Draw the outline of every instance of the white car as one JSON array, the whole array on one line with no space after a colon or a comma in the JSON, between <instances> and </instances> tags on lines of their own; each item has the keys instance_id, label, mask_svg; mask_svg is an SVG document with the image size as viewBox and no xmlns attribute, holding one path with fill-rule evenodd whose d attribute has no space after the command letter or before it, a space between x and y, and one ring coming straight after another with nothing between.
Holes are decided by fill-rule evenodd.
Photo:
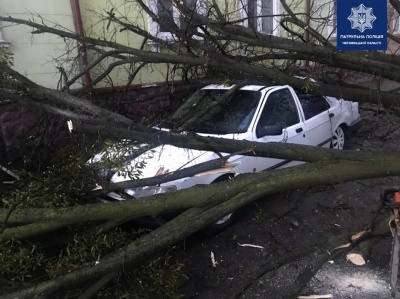
<instances>
[{"instance_id":1,"label":"white car","mask_svg":"<svg viewBox=\"0 0 400 299\"><path fill-rule=\"evenodd\" d=\"M297 94L294 89L287 85L283 86L271 86L249 85L239 88L234 86L210 85L199 90L189 97L173 115L163 125L163 129L167 130L186 125L185 129L195 132L200 135L239 140L246 140L258 142L281 142L330 147L337 149L343 149L347 133L358 129L361 123L358 107L358 103L332 97ZM302 162L259 157L238 155L232 157L227 161L233 166L229 172L211 172L207 174L188 177L164 183L160 185L125 189L124 192L134 198L140 198L156 194L168 192L191 187L200 184L209 184L230 178L238 174L256 172L296 165ZM147 178L185 168L203 162L218 158L217 154L213 152L187 149L165 144L157 147L129 161L126 165L132 167L144 161L139 178ZM233 219L232 215L227 215L212 226L217 230L223 229L231 224ZM111 178L111 182L122 182L130 179L126 174L116 173ZM108 193L108 200L124 200L118 193Z\"/></svg>"}]
</instances>

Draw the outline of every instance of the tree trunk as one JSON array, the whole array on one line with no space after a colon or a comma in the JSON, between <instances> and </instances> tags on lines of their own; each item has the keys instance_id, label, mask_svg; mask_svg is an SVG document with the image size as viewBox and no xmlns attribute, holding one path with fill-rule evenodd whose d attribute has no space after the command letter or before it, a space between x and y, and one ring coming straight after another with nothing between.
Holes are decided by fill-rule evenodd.
<instances>
[{"instance_id":1,"label":"tree trunk","mask_svg":"<svg viewBox=\"0 0 400 299\"><path fill-rule=\"evenodd\" d=\"M324 250L315 258L313 258L311 263L298 275L296 280L288 290L284 297L288 299L295 298L301 294L302 290L328 260L333 260L342 254L344 254L350 250L367 259L373 248L382 238L387 236L391 233L388 225L390 216L387 214L382 214L375 218L374 218L368 230L356 238L353 239L354 235L347 234L335 236L330 238L323 247Z\"/></svg>"},{"instance_id":2,"label":"tree trunk","mask_svg":"<svg viewBox=\"0 0 400 299\"><path fill-rule=\"evenodd\" d=\"M24 226L6 228L0 236L0 241L21 236L35 235L51 230L52 225L55 228L85 221L121 219L128 217L140 217L146 215L156 215L166 211L194 206L222 203L219 208L223 210L215 220L256 199L272 193L296 188L316 185L337 183L357 179L380 177L391 175L400 175L400 156L386 155L380 157L376 154L375 159L368 162L339 161L329 161L317 162L290 168L254 174L246 174L240 175L231 180L207 186L200 186L171 193L161 194L148 200L132 201L102 205L85 206L66 209L70 211L61 215L59 210L50 210L48 216L46 210L36 209L30 209L20 212L18 208L11 214L8 221L12 223L23 221L24 217L38 222ZM235 200L228 200L245 191L246 195L241 201ZM0 213L0 220L5 221L8 211L3 209ZM44 218L48 222L43 222Z\"/></svg>"}]
</instances>

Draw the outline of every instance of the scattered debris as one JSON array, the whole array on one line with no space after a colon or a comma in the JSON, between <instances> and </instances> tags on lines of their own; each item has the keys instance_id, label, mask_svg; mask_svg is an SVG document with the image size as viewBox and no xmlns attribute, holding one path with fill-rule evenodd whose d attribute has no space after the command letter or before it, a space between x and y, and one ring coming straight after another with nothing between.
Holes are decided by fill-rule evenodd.
<instances>
[{"instance_id":1,"label":"scattered debris","mask_svg":"<svg viewBox=\"0 0 400 299\"><path fill-rule=\"evenodd\" d=\"M291 224L296 227L300 226L299 225L298 221L294 220L290 222L292 223Z\"/></svg>"},{"instance_id":2,"label":"scattered debris","mask_svg":"<svg viewBox=\"0 0 400 299\"><path fill-rule=\"evenodd\" d=\"M70 133L72 133L73 129L73 124L72 120L68 120L67 123L68 128Z\"/></svg>"},{"instance_id":3,"label":"scattered debris","mask_svg":"<svg viewBox=\"0 0 400 299\"><path fill-rule=\"evenodd\" d=\"M328 299L333 298L333 295L331 294L328 294L324 295L317 295L303 296L299 296L296 298L301 299Z\"/></svg>"},{"instance_id":4,"label":"scattered debris","mask_svg":"<svg viewBox=\"0 0 400 299\"><path fill-rule=\"evenodd\" d=\"M211 258L212 266L215 267L216 267L217 263L218 264L216 260L215 261L215 257L213 251L211 251Z\"/></svg>"},{"instance_id":5,"label":"scattered debris","mask_svg":"<svg viewBox=\"0 0 400 299\"><path fill-rule=\"evenodd\" d=\"M251 247L255 248L264 249L264 247L259 245L249 244L242 244L238 243L239 246L246 247Z\"/></svg>"}]
</instances>

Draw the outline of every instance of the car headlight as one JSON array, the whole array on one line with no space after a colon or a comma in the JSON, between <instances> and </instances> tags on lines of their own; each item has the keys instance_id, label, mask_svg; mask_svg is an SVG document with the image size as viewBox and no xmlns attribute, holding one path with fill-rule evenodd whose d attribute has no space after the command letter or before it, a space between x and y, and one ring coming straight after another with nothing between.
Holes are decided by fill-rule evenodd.
<instances>
[{"instance_id":1,"label":"car headlight","mask_svg":"<svg viewBox=\"0 0 400 299\"><path fill-rule=\"evenodd\" d=\"M124 191L128 194L136 198L140 198L157 194L165 193L175 191L178 189L175 185L169 185L167 186L149 186L141 187L130 189L125 189Z\"/></svg>"}]
</instances>

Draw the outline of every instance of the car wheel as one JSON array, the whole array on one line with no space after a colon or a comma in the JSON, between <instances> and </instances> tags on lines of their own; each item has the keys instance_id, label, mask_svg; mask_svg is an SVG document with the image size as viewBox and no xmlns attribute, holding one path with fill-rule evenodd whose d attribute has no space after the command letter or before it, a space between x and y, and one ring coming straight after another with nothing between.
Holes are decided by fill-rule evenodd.
<instances>
[{"instance_id":1,"label":"car wheel","mask_svg":"<svg viewBox=\"0 0 400 299\"><path fill-rule=\"evenodd\" d=\"M345 144L345 139L346 135L344 130L342 126L339 126L334 132L331 143L331 148L336 149L342 150L344 148Z\"/></svg>"},{"instance_id":2,"label":"car wheel","mask_svg":"<svg viewBox=\"0 0 400 299\"><path fill-rule=\"evenodd\" d=\"M231 226L232 226L236 219L236 211L225 216L220 219L215 223L203 229L202 232L203 234L211 236L216 235L225 230Z\"/></svg>"},{"instance_id":3,"label":"car wheel","mask_svg":"<svg viewBox=\"0 0 400 299\"><path fill-rule=\"evenodd\" d=\"M215 235L225 230L231 226L235 221L237 217L237 212L233 212L221 218L216 222L214 224L210 225L202 230L203 233L207 235ZM215 180L213 183L215 183L227 180L233 177L233 175L226 175Z\"/></svg>"}]
</instances>

